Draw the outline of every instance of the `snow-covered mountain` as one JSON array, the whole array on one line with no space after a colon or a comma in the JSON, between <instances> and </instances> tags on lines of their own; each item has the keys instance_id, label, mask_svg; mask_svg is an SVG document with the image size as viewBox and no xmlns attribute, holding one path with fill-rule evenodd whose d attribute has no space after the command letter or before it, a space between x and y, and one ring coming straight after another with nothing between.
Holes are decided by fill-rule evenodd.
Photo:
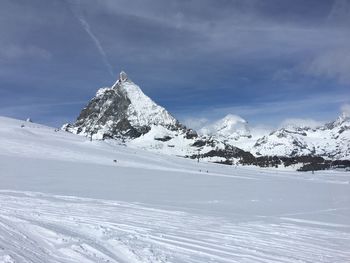
<instances>
[{"instance_id":1,"label":"snow-covered mountain","mask_svg":"<svg viewBox=\"0 0 350 263\"><path fill-rule=\"evenodd\" d=\"M201 128L199 132L206 135L211 136L215 136L220 139L227 141L237 141L241 138L252 138L251 133L247 121L239 116L231 114L228 115L212 124Z\"/></svg>"},{"instance_id":2,"label":"snow-covered mountain","mask_svg":"<svg viewBox=\"0 0 350 263\"><path fill-rule=\"evenodd\" d=\"M263 135L248 126L248 122L239 116L230 114L210 125L205 126L199 130L199 133L215 138L218 140L252 153L255 157L264 156L295 157L298 156L319 156L328 159L337 160L341 159L346 160L350 159L350 118L348 114L344 113L333 122L313 127L302 124L291 124L279 129Z\"/></svg>"},{"instance_id":3,"label":"snow-covered mountain","mask_svg":"<svg viewBox=\"0 0 350 263\"><path fill-rule=\"evenodd\" d=\"M64 126L64 129L73 133L87 136L91 136L96 139L115 138L121 138L125 140L137 138L151 130L152 126L160 126L170 130L180 130L184 132L191 132L182 125L162 107L158 105L145 95L139 87L129 79L125 72L121 72L118 80L112 87L102 88L97 91L96 95L81 112L77 120L74 124L68 124Z\"/></svg>"},{"instance_id":4,"label":"snow-covered mountain","mask_svg":"<svg viewBox=\"0 0 350 263\"><path fill-rule=\"evenodd\" d=\"M203 127L198 131L200 135L210 136L218 140L242 149L249 152L254 145L256 141L261 135L261 133L259 137L253 132L249 126L247 121L241 117L237 115L231 114L225 115L225 117Z\"/></svg>"},{"instance_id":5,"label":"snow-covered mountain","mask_svg":"<svg viewBox=\"0 0 350 263\"><path fill-rule=\"evenodd\" d=\"M303 126L291 126L286 128L282 128L272 132L268 135L258 139L252 149L252 153L256 155L271 156L286 156L290 157L295 156L301 156L305 155L320 156L329 159L350 159L350 118L347 114L343 113L336 121L314 128Z\"/></svg>"},{"instance_id":6,"label":"snow-covered mountain","mask_svg":"<svg viewBox=\"0 0 350 263\"><path fill-rule=\"evenodd\" d=\"M121 72L118 80L112 87L102 88L97 91L96 95L81 112L75 123L63 125L62 129L73 133L97 139L118 139L128 146L150 150L155 152L196 158L198 154L209 161L215 161L232 162L234 158L244 160L245 164L255 162L252 157L267 156L293 157L298 156L319 156L329 159L350 159L350 118L345 113L335 121L316 128L304 126L291 126L274 131L262 137L258 137L250 128L247 121L236 115L230 114L212 124L206 126L199 130L199 135L193 130L182 124L165 109L157 104L142 91L139 86L132 82L125 72Z\"/></svg>"},{"instance_id":7,"label":"snow-covered mountain","mask_svg":"<svg viewBox=\"0 0 350 263\"><path fill-rule=\"evenodd\" d=\"M97 91L96 95L81 112L75 123L71 124L65 124L62 129L69 132L97 139L117 139L122 141L127 145L132 147L145 149L156 152L195 158L198 153L202 155L207 154L205 158L211 161L227 161L222 151L229 151L231 157L232 153L246 154L239 149L228 145L226 141L219 138L213 138L209 135L205 136L200 136L193 130L187 128L176 119L165 109L157 104L151 99L143 93L139 86L132 82L125 72L121 72L118 80L112 87L102 88ZM230 132L226 130L226 135Z\"/></svg>"}]
</instances>

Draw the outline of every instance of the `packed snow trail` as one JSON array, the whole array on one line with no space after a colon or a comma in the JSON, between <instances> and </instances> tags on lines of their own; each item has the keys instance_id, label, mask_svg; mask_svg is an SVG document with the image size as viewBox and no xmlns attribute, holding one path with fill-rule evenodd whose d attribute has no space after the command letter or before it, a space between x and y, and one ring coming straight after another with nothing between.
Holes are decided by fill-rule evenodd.
<instances>
[{"instance_id":1,"label":"packed snow trail","mask_svg":"<svg viewBox=\"0 0 350 263\"><path fill-rule=\"evenodd\" d=\"M279 220L260 220L249 222L233 223L223 218L203 216L177 211L169 211L151 208L129 203L111 201L58 196L29 192L18 192L0 191L1 214L0 219L0 259L11 259L15 262L347 262L350 258L350 233L342 231L350 226L338 225L320 229L317 225L297 224L291 221Z\"/></svg>"},{"instance_id":2,"label":"packed snow trail","mask_svg":"<svg viewBox=\"0 0 350 263\"><path fill-rule=\"evenodd\" d=\"M313 174L277 169L262 169L255 167L236 167L213 164L147 152L101 141L94 141L41 125L0 117L0 262L194 262L350 262L350 174L345 172L326 171Z\"/></svg>"}]
</instances>

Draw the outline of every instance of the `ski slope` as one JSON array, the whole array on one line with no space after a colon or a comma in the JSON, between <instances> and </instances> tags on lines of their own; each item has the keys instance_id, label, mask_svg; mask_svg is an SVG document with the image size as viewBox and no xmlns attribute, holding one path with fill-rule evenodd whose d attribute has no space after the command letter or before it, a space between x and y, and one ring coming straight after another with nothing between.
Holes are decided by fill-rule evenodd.
<instances>
[{"instance_id":1,"label":"ski slope","mask_svg":"<svg viewBox=\"0 0 350 263\"><path fill-rule=\"evenodd\" d=\"M94 141L41 125L0 117L0 262L312 262L350 262L350 173L334 171L319 172L315 174L276 169L264 169L253 167L236 167L219 165L152 153L119 145L115 142Z\"/></svg>"}]
</instances>

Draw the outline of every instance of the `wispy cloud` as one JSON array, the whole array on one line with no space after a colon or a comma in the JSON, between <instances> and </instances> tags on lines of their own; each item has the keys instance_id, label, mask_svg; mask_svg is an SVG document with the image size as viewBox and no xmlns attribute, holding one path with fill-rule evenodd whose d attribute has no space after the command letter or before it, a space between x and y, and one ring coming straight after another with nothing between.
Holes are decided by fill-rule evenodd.
<instances>
[{"instance_id":1,"label":"wispy cloud","mask_svg":"<svg viewBox=\"0 0 350 263\"><path fill-rule=\"evenodd\" d=\"M102 60L106 67L109 73L112 77L115 75L112 66L100 41L96 35L95 35L90 26L90 25L86 19L85 19L83 13L82 15L80 0L73 0L73 2L67 0L67 3L72 11L72 13L77 19L81 25L84 30L88 35L97 49L100 55Z\"/></svg>"},{"instance_id":2,"label":"wispy cloud","mask_svg":"<svg viewBox=\"0 0 350 263\"><path fill-rule=\"evenodd\" d=\"M320 95L318 96L309 97L296 100L275 101L256 103L248 105L229 106L231 105L211 107L202 110L198 108L194 109L184 109L177 111L177 113L181 120L208 120L210 122L223 117L228 114L237 114L255 125L265 123L269 125L273 123L278 127L278 122L282 122L286 119L290 119L309 120L316 115L310 116L306 116L316 109L322 112L326 111L330 112L330 108L338 109L339 105L344 105L342 110L347 110L348 106L349 98L343 95ZM324 119L332 118L336 118L336 114L339 114L339 112L325 116L322 114L318 114L318 118L322 123ZM197 112L194 115L193 112ZM196 121L191 122L196 123Z\"/></svg>"},{"instance_id":3,"label":"wispy cloud","mask_svg":"<svg viewBox=\"0 0 350 263\"><path fill-rule=\"evenodd\" d=\"M350 116L350 104L343 104L341 107L341 109L342 113L347 114L345 115Z\"/></svg>"},{"instance_id":4,"label":"wispy cloud","mask_svg":"<svg viewBox=\"0 0 350 263\"><path fill-rule=\"evenodd\" d=\"M281 129L282 127L286 128L291 127L295 127L295 126L299 127L301 126L315 128L323 125L328 121L321 121L308 118L307 119L299 118L289 118L284 120L283 120L281 124L280 125Z\"/></svg>"},{"instance_id":5,"label":"wispy cloud","mask_svg":"<svg viewBox=\"0 0 350 263\"><path fill-rule=\"evenodd\" d=\"M315 76L319 76L324 77L337 79L341 83L350 84L350 48L345 49L340 49L336 50L328 51L312 59L309 63L305 65L305 72ZM350 41L348 42L349 46L350 46Z\"/></svg>"},{"instance_id":6,"label":"wispy cloud","mask_svg":"<svg viewBox=\"0 0 350 263\"><path fill-rule=\"evenodd\" d=\"M23 46L25 45L10 44L12 45L1 45L0 52L0 61L1 59L8 60L15 60L29 58L40 59L44 59L46 60L51 58L52 54L48 51L46 49L31 45Z\"/></svg>"},{"instance_id":7,"label":"wispy cloud","mask_svg":"<svg viewBox=\"0 0 350 263\"><path fill-rule=\"evenodd\" d=\"M71 106L77 106L77 109L81 108L82 106L86 104L86 101L67 101L65 102L39 103L35 103L35 102L27 104L23 103L19 105L6 106L0 107L0 116L5 116L17 118L26 118L30 117L34 119L34 120L41 119L44 117L49 117L50 120L46 122L52 124L60 126L64 122L73 120L76 116L70 114L62 117L62 113L57 115L57 111L60 112L60 109L65 109Z\"/></svg>"},{"instance_id":8,"label":"wispy cloud","mask_svg":"<svg viewBox=\"0 0 350 263\"><path fill-rule=\"evenodd\" d=\"M195 129L193 130L198 130L209 124L209 120L205 118L197 118L191 117L193 118L187 118L183 120L183 123L190 128Z\"/></svg>"}]
</instances>

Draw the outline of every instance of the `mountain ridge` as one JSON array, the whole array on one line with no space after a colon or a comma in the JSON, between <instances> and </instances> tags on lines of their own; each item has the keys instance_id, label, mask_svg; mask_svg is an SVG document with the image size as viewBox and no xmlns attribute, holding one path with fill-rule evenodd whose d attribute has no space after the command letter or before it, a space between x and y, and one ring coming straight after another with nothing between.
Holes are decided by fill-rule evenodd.
<instances>
[{"instance_id":1,"label":"mountain ridge","mask_svg":"<svg viewBox=\"0 0 350 263\"><path fill-rule=\"evenodd\" d=\"M261 160L266 161L263 157L273 156L287 158L301 157L305 156L318 157L334 160L338 159L345 160L350 158L350 117L344 114L334 121L316 128L298 126L274 130L269 134L258 138L253 136L247 121L237 115L229 114L222 119L209 126L202 128L198 134L195 130L188 128L180 122L163 107L157 104L143 92L139 86L133 82L123 70L119 75L119 79L110 87L101 88L80 113L75 123L71 124L65 124L62 129L69 132L89 137L93 139L116 139L128 146L146 149L151 151L193 158L201 158L208 161L230 163L243 162L249 164L257 163Z\"/></svg>"}]
</instances>

